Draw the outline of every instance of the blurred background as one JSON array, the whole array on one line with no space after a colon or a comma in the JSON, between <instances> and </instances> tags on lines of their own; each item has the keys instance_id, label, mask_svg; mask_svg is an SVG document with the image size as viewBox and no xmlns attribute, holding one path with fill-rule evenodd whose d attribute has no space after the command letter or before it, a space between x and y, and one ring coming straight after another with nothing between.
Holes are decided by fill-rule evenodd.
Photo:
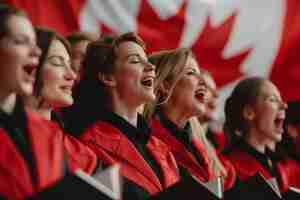
<instances>
[{"instance_id":1,"label":"blurred background","mask_svg":"<svg viewBox=\"0 0 300 200\"><path fill-rule=\"evenodd\" d=\"M300 0L294 0L46 0L4 0L4 2L25 10L35 25L50 27L64 35L77 30L96 32L100 34L116 34L131 31L137 32L147 43L147 49L149 53L157 50L181 47L188 47L192 48L201 67L206 69L213 75L219 89L219 96L217 103L216 115L222 122L224 100L231 91L235 83L240 79L246 76L256 75L270 78L276 84L285 100L300 100L300 59L298 55L300 51Z\"/></svg>"}]
</instances>

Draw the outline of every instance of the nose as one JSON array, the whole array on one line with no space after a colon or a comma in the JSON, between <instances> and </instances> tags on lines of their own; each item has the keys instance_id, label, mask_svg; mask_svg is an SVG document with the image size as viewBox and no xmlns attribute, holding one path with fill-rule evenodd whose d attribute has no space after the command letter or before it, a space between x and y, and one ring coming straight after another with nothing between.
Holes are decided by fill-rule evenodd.
<instances>
[{"instance_id":1,"label":"nose","mask_svg":"<svg viewBox=\"0 0 300 200\"><path fill-rule=\"evenodd\" d=\"M66 71L65 78L68 80L72 80L73 81L77 79L77 74L74 69L69 66L67 68L66 66Z\"/></svg>"},{"instance_id":2,"label":"nose","mask_svg":"<svg viewBox=\"0 0 300 200\"><path fill-rule=\"evenodd\" d=\"M147 61L143 61L145 62L143 63L145 66L145 70L148 71L155 71L155 65L154 65L151 63Z\"/></svg>"},{"instance_id":3,"label":"nose","mask_svg":"<svg viewBox=\"0 0 300 200\"><path fill-rule=\"evenodd\" d=\"M41 53L42 53L40 48L35 44L33 46L32 44L31 53L30 51L30 56L37 59L38 60L41 55Z\"/></svg>"},{"instance_id":4,"label":"nose","mask_svg":"<svg viewBox=\"0 0 300 200\"><path fill-rule=\"evenodd\" d=\"M282 101L281 104L281 108L285 110L289 107L288 106L286 102Z\"/></svg>"}]
</instances>

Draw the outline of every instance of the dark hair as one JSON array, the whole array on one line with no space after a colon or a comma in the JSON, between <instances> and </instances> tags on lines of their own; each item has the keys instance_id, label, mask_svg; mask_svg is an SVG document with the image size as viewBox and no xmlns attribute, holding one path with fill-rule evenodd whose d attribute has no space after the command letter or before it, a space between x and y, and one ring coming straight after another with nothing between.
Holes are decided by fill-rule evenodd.
<instances>
[{"instance_id":1,"label":"dark hair","mask_svg":"<svg viewBox=\"0 0 300 200\"><path fill-rule=\"evenodd\" d=\"M297 146L297 142L295 138L291 137L288 133L288 125L299 125L300 123L300 100L294 100L296 101L292 101L288 102L288 107L286 111L286 116L284 122L284 132L282 135L282 140L277 144L276 148L280 150L285 152L288 156L295 160L300 161L300 157L299 152Z\"/></svg>"},{"instance_id":2,"label":"dark hair","mask_svg":"<svg viewBox=\"0 0 300 200\"><path fill-rule=\"evenodd\" d=\"M85 41L94 42L92 41L97 41L99 38L97 33L94 33L82 31L77 31L79 32L73 32L69 34L66 38L72 46L78 43L78 42Z\"/></svg>"},{"instance_id":3,"label":"dark hair","mask_svg":"<svg viewBox=\"0 0 300 200\"><path fill-rule=\"evenodd\" d=\"M235 144L239 142L241 138L243 138L248 131L249 127L248 122L244 119L243 115L243 111L246 106L255 104L258 96L264 83L265 83L267 79L260 77L251 77L243 80L239 82L233 90L231 94L227 99L225 103L225 121L223 129L226 136L228 140L230 146Z\"/></svg>"},{"instance_id":4,"label":"dark hair","mask_svg":"<svg viewBox=\"0 0 300 200\"><path fill-rule=\"evenodd\" d=\"M20 16L27 17L25 13L22 11L12 6L10 6L5 4L1 4L0 2L0 39L5 36L9 32L8 28L8 24L7 23L8 19L12 16Z\"/></svg>"},{"instance_id":5,"label":"dark hair","mask_svg":"<svg viewBox=\"0 0 300 200\"><path fill-rule=\"evenodd\" d=\"M116 50L120 44L130 41L138 44L145 49L145 45L143 41L139 36L134 33L130 33L126 33L115 38L111 38L108 40L103 39L98 41L89 43L87 49L86 55L83 61L83 65L85 69L81 80L77 86L76 91L75 102L71 108L66 111L65 116L68 123L67 125L70 131L74 134L78 134L82 132L85 127L94 122L103 111L104 110L110 109L110 98L105 85L100 81L98 77L99 73L106 74L112 74L115 69L115 62L117 58ZM77 116L80 112L80 117Z\"/></svg>"},{"instance_id":6,"label":"dark hair","mask_svg":"<svg viewBox=\"0 0 300 200\"><path fill-rule=\"evenodd\" d=\"M285 125L292 124L300 124L300 100L296 101L289 101L288 103L288 107L286 111L285 124Z\"/></svg>"},{"instance_id":7,"label":"dark hair","mask_svg":"<svg viewBox=\"0 0 300 200\"><path fill-rule=\"evenodd\" d=\"M70 46L68 42L64 37L52 30L47 28L37 27L34 29L36 30L37 38L37 46L41 49L42 53L39 59L39 64L37 68L36 75L36 80L34 86L34 95L39 96L40 96L41 90L43 86L42 75L41 77L42 69L46 60L47 55L52 42L52 41L57 40L63 43L69 55L71 55Z\"/></svg>"}]
</instances>

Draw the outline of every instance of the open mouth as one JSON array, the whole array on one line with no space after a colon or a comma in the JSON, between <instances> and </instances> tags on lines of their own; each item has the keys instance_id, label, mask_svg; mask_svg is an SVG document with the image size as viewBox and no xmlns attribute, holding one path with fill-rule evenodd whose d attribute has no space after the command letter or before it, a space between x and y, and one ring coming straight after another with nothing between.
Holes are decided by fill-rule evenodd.
<instances>
[{"instance_id":1,"label":"open mouth","mask_svg":"<svg viewBox=\"0 0 300 200\"><path fill-rule=\"evenodd\" d=\"M36 66L34 65L25 65L23 68L27 75L32 76L34 76L34 74L36 70Z\"/></svg>"},{"instance_id":2,"label":"open mouth","mask_svg":"<svg viewBox=\"0 0 300 200\"><path fill-rule=\"evenodd\" d=\"M277 128L283 128L284 121L284 117L279 116L281 117L276 117L274 121L274 123Z\"/></svg>"},{"instance_id":3,"label":"open mouth","mask_svg":"<svg viewBox=\"0 0 300 200\"><path fill-rule=\"evenodd\" d=\"M154 82L154 78L152 77L146 77L148 78L144 78L141 82L142 85L149 88L153 88Z\"/></svg>"},{"instance_id":4,"label":"open mouth","mask_svg":"<svg viewBox=\"0 0 300 200\"><path fill-rule=\"evenodd\" d=\"M196 92L195 97L199 102L204 103L205 103L206 95L206 91L202 89L198 89Z\"/></svg>"}]
</instances>

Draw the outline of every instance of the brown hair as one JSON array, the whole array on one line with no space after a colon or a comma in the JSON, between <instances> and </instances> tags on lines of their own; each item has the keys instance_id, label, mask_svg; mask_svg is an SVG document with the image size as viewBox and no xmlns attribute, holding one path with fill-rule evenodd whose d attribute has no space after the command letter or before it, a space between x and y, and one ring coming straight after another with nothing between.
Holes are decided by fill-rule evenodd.
<instances>
[{"instance_id":1,"label":"brown hair","mask_svg":"<svg viewBox=\"0 0 300 200\"><path fill-rule=\"evenodd\" d=\"M5 36L5 35L9 33L8 26L7 22L10 17L13 16L20 16L27 17L25 13L22 11L14 7L5 4L1 4L0 2L0 39Z\"/></svg>"},{"instance_id":2,"label":"brown hair","mask_svg":"<svg viewBox=\"0 0 300 200\"><path fill-rule=\"evenodd\" d=\"M62 36L54 31L48 28L36 27L35 30L36 30L37 38L37 45L42 51L42 53L39 59L39 64L37 68L36 75L36 80L34 86L34 95L36 96L40 96L41 90L43 86L42 75L41 77L43 67L51 44L54 40L57 40L61 42L65 47L69 55L71 55L70 45L66 39Z\"/></svg>"},{"instance_id":3,"label":"brown hair","mask_svg":"<svg viewBox=\"0 0 300 200\"><path fill-rule=\"evenodd\" d=\"M73 32L69 34L66 38L72 46L79 42L83 41L87 41L92 42L96 41L100 38L99 37L97 33L88 32L84 31L79 31L77 32Z\"/></svg>"},{"instance_id":4,"label":"brown hair","mask_svg":"<svg viewBox=\"0 0 300 200\"><path fill-rule=\"evenodd\" d=\"M225 121L223 129L226 136L230 145L236 144L242 138L247 134L249 127L247 120L243 116L243 111L246 106L255 104L258 96L264 83L265 83L267 79L260 77L251 77L243 80L238 83L234 89L231 94L227 99L225 103Z\"/></svg>"},{"instance_id":5,"label":"brown hair","mask_svg":"<svg viewBox=\"0 0 300 200\"><path fill-rule=\"evenodd\" d=\"M108 93L107 88L98 78L99 73L105 74L109 74L113 73L116 67L114 62L117 60L117 56L116 51L120 44L130 41L136 43L145 49L145 45L143 41L137 34L130 32L131 33L126 33L114 38L104 38L98 41L92 42L88 44L86 55L83 61L83 66L85 67L85 71L80 82L77 86L76 91L75 102L73 106L70 110L68 114L72 125L70 128L73 133L78 134L87 126L92 123L103 110L110 108L110 97ZM78 114L74 113L80 113L80 119L78 118Z\"/></svg>"}]
</instances>

